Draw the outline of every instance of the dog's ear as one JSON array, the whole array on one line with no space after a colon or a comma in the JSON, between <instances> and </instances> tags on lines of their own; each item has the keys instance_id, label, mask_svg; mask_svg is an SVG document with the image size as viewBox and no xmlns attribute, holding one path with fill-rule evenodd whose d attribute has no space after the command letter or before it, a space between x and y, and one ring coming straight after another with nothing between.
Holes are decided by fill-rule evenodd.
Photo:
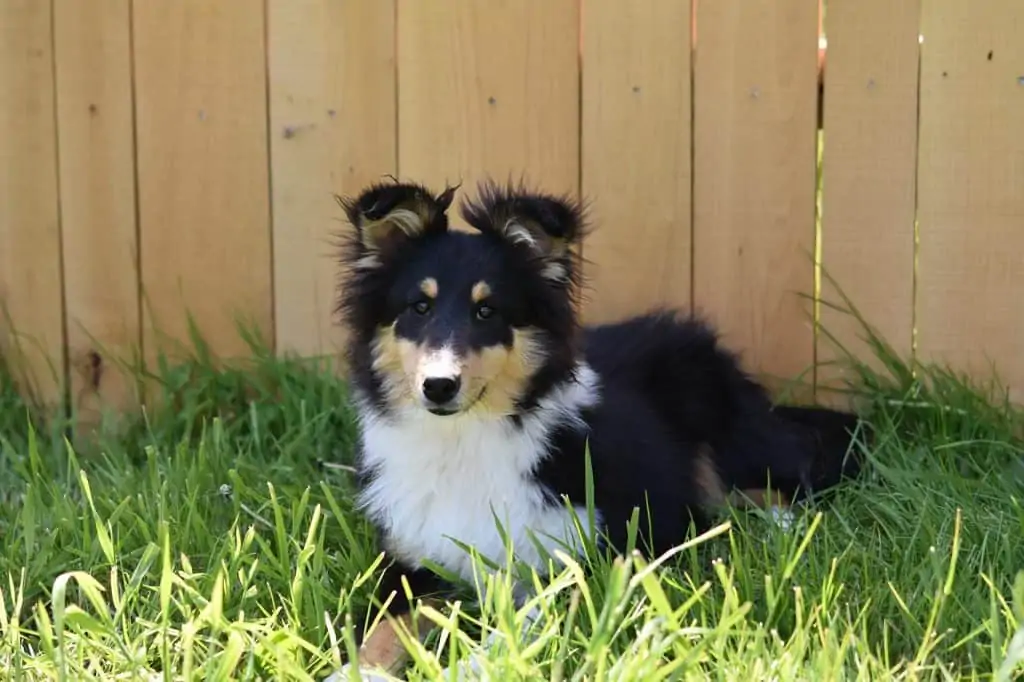
<instances>
[{"instance_id":1,"label":"dog's ear","mask_svg":"<svg viewBox=\"0 0 1024 682\"><path fill-rule=\"evenodd\" d=\"M372 255L390 251L402 243L430 232L445 231L448 226L447 211L451 204L457 187L447 187L445 191L436 196L426 188L418 184L394 182L390 184L374 184L354 198L338 198L350 222L356 230L359 244L364 251Z\"/></svg>"},{"instance_id":2,"label":"dog's ear","mask_svg":"<svg viewBox=\"0 0 1024 682\"><path fill-rule=\"evenodd\" d=\"M480 187L476 202L464 202L460 210L466 222L482 232L490 232L498 235L511 244L529 251L531 255L546 262L541 274L551 280L567 280L572 276L574 258L572 247L581 241L584 231L583 211L579 203L571 198L509 187L503 188L486 181Z\"/></svg>"}]
</instances>

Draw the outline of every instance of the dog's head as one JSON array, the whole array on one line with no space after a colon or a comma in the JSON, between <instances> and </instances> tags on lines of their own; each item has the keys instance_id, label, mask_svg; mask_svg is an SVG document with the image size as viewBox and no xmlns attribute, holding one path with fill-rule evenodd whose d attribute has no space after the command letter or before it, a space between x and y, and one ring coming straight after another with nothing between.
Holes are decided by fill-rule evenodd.
<instances>
[{"instance_id":1,"label":"dog's head","mask_svg":"<svg viewBox=\"0 0 1024 682\"><path fill-rule=\"evenodd\" d=\"M475 201L462 203L462 215L475 232L449 231L447 215L455 190L449 187L438 195L419 185L396 183L371 187L356 198L342 202L354 229L344 259L350 273L343 285L341 306L351 333L351 353L357 380L385 408L410 407L441 416L468 413L511 415L528 406L573 369L575 329L574 298L579 283L573 247L582 236L582 216L578 205L568 199L484 183Z\"/></svg>"}]
</instances>

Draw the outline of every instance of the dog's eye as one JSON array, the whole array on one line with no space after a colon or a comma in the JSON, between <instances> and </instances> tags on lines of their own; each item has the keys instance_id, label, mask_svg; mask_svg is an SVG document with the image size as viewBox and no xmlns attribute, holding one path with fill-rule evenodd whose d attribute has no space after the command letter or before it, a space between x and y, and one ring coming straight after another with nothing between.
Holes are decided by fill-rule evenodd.
<instances>
[{"instance_id":1,"label":"dog's eye","mask_svg":"<svg viewBox=\"0 0 1024 682\"><path fill-rule=\"evenodd\" d=\"M481 320L485 320L489 319L494 315L495 311L493 307L487 304L482 304L477 307L476 313L476 317Z\"/></svg>"},{"instance_id":2,"label":"dog's eye","mask_svg":"<svg viewBox=\"0 0 1024 682\"><path fill-rule=\"evenodd\" d=\"M425 315L430 312L431 306L430 302L426 300L419 300L411 305L414 312L419 315Z\"/></svg>"}]
</instances>

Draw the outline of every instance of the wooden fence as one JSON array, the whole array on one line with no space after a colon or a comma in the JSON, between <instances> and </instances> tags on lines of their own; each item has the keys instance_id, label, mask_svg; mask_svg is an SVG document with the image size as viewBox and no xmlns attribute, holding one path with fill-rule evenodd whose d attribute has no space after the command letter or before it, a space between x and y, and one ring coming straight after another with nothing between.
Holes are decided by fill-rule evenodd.
<instances>
[{"instance_id":1,"label":"wooden fence","mask_svg":"<svg viewBox=\"0 0 1024 682\"><path fill-rule=\"evenodd\" d=\"M829 0L823 22L812 0L689 0L5 0L0 7L0 291L19 334L44 396L62 396L66 377L77 406L128 406L136 398L116 372L104 372L104 352L154 354L161 343L153 329L184 339L188 307L218 354L244 353L232 314L243 313L280 349L308 355L331 352L339 336L332 314L336 275L330 238L341 226L332 193L350 193L388 173L433 184L519 175L550 190L580 192L590 200L598 229L584 247L592 285L587 319L610 319L658 302L695 307L715 320L752 369L792 377L832 351L817 339L802 294L815 291L814 255L898 351L987 374L993 361L1003 380L1024 396L1024 1L1004 0ZM819 30L823 23L828 46L823 91L823 200L816 210L819 104ZM855 330L825 308L820 320L848 342Z\"/></svg>"}]
</instances>

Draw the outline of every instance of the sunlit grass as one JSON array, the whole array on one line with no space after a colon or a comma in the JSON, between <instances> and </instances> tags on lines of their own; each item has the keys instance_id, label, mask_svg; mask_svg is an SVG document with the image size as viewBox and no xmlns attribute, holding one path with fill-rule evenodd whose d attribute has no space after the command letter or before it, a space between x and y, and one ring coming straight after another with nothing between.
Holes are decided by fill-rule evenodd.
<instances>
[{"instance_id":1,"label":"sunlit grass","mask_svg":"<svg viewBox=\"0 0 1024 682\"><path fill-rule=\"evenodd\" d=\"M408 679L438 679L450 659L478 655L493 680L833 680L1012 679L1024 655L1024 525L1021 414L991 386L978 387L942 368L910 365L864 327L880 363L851 363L853 383L874 437L866 476L843 486L827 503L806 510L790 533L756 512L728 514L712 532L658 561L593 555L537 582L541 615L524 638L506 571L480 583L486 597L478 604L469 599L423 613L439 627L421 644L409 640L414 660ZM351 449L354 423L344 384L330 370L266 353L254 337L254 359L239 367L217 368L203 351L183 363L159 365L151 379L166 392L158 406L120 431L102 433L96 446L77 453L64 438L64 424L45 420L21 400L5 373L0 390L0 666L12 680L321 679L354 649L354 632L375 583L378 551L367 523L352 509ZM493 630L504 635L486 651L481 644Z\"/></svg>"}]
</instances>

